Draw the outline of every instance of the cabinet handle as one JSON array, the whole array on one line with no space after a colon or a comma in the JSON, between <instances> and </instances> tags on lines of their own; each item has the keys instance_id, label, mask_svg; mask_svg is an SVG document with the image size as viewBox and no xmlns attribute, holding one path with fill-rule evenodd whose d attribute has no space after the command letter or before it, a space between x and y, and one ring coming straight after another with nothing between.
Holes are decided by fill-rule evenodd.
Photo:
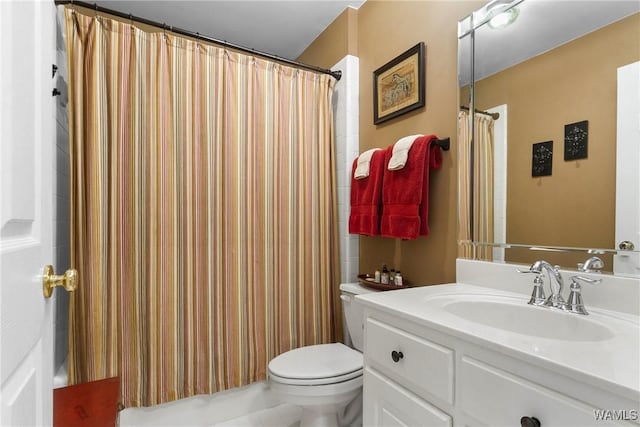
<instances>
[{"instance_id":1,"label":"cabinet handle","mask_svg":"<svg viewBox=\"0 0 640 427\"><path fill-rule=\"evenodd\" d=\"M523 416L520 421L522 427L540 427L541 425L540 421L537 418L533 417Z\"/></svg>"},{"instance_id":2,"label":"cabinet handle","mask_svg":"<svg viewBox=\"0 0 640 427\"><path fill-rule=\"evenodd\" d=\"M391 354L392 360L397 363L399 360L403 359L404 356L402 352L401 351L399 352L394 350Z\"/></svg>"}]
</instances>

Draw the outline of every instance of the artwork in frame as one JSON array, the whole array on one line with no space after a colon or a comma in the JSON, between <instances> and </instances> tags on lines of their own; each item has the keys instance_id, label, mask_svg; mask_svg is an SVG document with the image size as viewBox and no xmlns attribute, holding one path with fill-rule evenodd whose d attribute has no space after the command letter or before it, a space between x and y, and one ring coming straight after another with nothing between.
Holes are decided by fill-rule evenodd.
<instances>
[{"instance_id":1,"label":"artwork in frame","mask_svg":"<svg viewBox=\"0 0 640 427\"><path fill-rule=\"evenodd\" d=\"M588 157L588 120L565 125L564 138L564 160L566 161L570 160L583 159Z\"/></svg>"},{"instance_id":2,"label":"artwork in frame","mask_svg":"<svg viewBox=\"0 0 640 427\"><path fill-rule=\"evenodd\" d=\"M373 85L374 95L373 99L374 115L374 124L379 124L425 105L425 43L420 42L389 62L373 72Z\"/></svg>"},{"instance_id":3,"label":"artwork in frame","mask_svg":"<svg viewBox=\"0 0 640 427\"><path fill-rule=\"evenodd\" d=\"M548 176L552 175L553 151L553 141L547 141L545 142L535 143L532 147L532 177Z\"/></svg>"}]
</instances>

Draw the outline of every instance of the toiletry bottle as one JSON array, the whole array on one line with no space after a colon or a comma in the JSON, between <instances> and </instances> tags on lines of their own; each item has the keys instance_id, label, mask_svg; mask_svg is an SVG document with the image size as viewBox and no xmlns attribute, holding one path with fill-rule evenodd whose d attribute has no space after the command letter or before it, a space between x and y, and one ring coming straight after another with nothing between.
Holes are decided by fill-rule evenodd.
<instances>
[{"instance_id":1,"label":"toiletry bottle","mask_svg":"<svg viewBox=\"0 0 640 427\"><path fill-rule=\"evenodd\" d=\"M403 279L400 271L398 270L396 273L394 282L396 286L403 286Z\"/></svg>"},{"instance_id":2,"label":"toiletry bottle","mask_svg":"<svg viewBox=\"0 0 640 427\"><path fill-rule=\"evenodd\" d=\"M389 283L391 284L395 284L395 279L396 273L395 269L391 269L390 271L389 278Z\"/></svg>"},{"instance_id":3,"label":"toiletry bottle","mask_svg":"<svg viewBox=\"0 0 640 427\"><path fill-rule=\"evenodd\" d=\"M389 284L389 272L387 268L386 264L383 264L383 268L381 274L381 283L384 284Z\"/></svg>"},{"instance_id":4,"label":"toiletry bottle","mask_svg":"<svg viewBox=\"0 0 640 427\"><path fill-rule=\"evenodd\" d=\"M374 282L379 283L381 282L381 274L379 270L376 270L374 274Z\"/></svg>"}]
</instances>

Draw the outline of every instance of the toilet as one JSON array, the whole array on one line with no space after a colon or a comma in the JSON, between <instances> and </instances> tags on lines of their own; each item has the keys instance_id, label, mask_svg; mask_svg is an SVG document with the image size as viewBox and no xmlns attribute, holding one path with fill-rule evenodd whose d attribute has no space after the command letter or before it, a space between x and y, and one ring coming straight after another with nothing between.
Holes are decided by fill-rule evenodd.
<instances>
[{"instance_id":1,"label":"toilet","mask_svg":"<svg viewBox=\"0 0 640 427\"><path fill-rule=\"evenodd\" d=\"M342 343L323 344L307 346L291 350L280 355L271 360L268 366L268 381L271 389L282 397L286 402L304 408L300 427L319 426L332 427L348 425L361 416L362 407L361 402L363 378L363 327L364 317L362 304L355 301L355 295L377 292L355 283L340 284L341 297L347 328L354 349Z\"/></svg>"}]
</instances>

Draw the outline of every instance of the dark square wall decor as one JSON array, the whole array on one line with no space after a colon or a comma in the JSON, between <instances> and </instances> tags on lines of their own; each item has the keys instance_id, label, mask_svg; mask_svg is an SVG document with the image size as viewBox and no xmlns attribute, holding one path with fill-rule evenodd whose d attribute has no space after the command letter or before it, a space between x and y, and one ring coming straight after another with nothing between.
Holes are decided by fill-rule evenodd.
<instances>
[{"instance_id":1,"label":"dark square wall decor","mask_svg":"<svg viewBox=\"0 0 640 427\"><path fill-rule=\"evenodd\" d=\"M564 138L564 161L587 158L588 156L588 120L565 125Z\"/></svg>"},{"instance_id":2,"label":"dark square wall decor","mask_svg":"<svg viewBox=\"0 0 640 427\"><path fill-rule=\"evenodd\" d=\"M532 177L543 176L548 176L552 175L553 146L553 141L547 141L533 144L532 155Z\"/></svg>"}]
</instances>

